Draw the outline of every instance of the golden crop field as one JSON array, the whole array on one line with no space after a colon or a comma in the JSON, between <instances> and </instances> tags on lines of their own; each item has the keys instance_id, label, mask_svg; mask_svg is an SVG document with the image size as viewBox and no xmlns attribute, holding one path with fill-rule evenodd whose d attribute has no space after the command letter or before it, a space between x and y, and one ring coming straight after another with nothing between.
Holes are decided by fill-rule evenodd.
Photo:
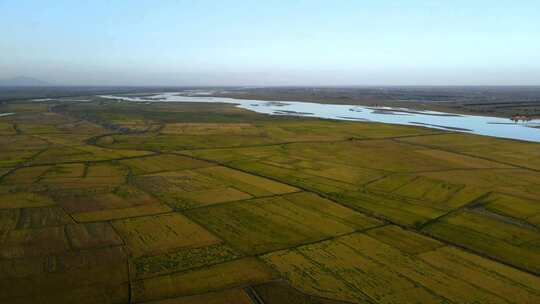
<instances>
[{"instance_id":1,"label":"golden crop field","mask_svg":"<svg viewBox=\"0 0 540 304\"><path fill-rule=\"evenodd\" d=\"M119 103L100 98L87 102L13 102L0 104L0 112L12 112L16 114L0 117L0 303L284 304L419 303L540 303L540 173L538 163L540 145L417 127L361 122L349 122L257 114L228 105L176 103Z\"/></svg>"}]
</instances>

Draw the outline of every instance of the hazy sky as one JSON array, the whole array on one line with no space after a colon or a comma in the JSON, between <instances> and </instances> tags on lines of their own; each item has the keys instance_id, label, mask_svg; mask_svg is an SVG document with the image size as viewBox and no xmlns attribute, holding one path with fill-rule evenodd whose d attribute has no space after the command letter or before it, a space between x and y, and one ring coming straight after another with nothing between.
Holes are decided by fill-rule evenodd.
<instances>
[{"instance_id":1,"label":"hazy sky","mask_svg":"<svg viewBox=\"0 0 540 304\"><path fill-rule=\"evenodd\" d=\"M189 1L96 0L88 1L0 0L0 78L24 75L59 84L120 85L386 85L483 84L540 85L540 0L474 0L406 1L317 0Z\"/></svg>"}]
</instances>

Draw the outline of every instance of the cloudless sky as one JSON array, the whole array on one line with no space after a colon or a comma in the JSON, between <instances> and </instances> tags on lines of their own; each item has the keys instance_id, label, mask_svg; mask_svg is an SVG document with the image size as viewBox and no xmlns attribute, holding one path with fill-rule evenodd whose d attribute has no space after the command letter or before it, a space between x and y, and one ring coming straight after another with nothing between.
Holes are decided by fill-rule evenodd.
<instances>
[{"instance_id":1,"label":"cloudless sky","mask_svg":"<svg viewBox=\"0 0 540 304\"><path fill-rule=\"evenodd\" d=\"M0 0L0 79L23 75L59 84L80 85L294 85L540 85L540 0L451 0L368 1L356 0L284 0L280 1L174 0L96 0L88 1Z\"/></svg>"}]
</instances>

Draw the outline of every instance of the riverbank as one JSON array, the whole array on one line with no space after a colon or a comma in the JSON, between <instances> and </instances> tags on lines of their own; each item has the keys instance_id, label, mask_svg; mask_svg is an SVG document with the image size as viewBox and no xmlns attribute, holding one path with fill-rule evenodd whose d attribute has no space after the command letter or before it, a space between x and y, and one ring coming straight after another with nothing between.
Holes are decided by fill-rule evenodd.
<instances>
[{"instance_id":1,"label":"riverbank","mask_svg":"<svg viewBox=\"0 0 540 304\"><path fill-rule=\"evenodd\" d=\"M540 118L540 88L536 87L414 87L350 88L327 88L248 88L214 92L213 96L241 99L251 99L272 101L281 100L289 100L313 102L329 104L337 104L358 105L372 107L389 107L406 108L424 111L435 111L459 114L509 118L517 114L526 115L534 119Z\"/></svg>"}]
</instances>

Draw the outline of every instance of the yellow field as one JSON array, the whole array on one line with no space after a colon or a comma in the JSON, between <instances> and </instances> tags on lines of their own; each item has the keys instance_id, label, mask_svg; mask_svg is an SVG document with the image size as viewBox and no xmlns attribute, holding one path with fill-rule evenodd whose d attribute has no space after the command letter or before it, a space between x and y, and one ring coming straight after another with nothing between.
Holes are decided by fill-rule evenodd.
<instances>
[{"instance_id":1,"label":"yellow field","mask_svg":"<svg viewBox=\"0 0 540 304\"><path fill-rule=\"evenodd\" d=\"M134 282L135 286L133 296L134 302L142 302L203 293L253 284L268 281L276 277L278 275L261 262L253 258L246 258L195 270L164 276L157 277Z\"/></svg>"},{"instance_id":2,"label":"yellow field","mask_svg":"<svg viewBox=\"0 0 540 304\"><path fill-rule=\"evenodd\" d=\"M205 246L218 243L220 240L200 226L181 215L176 213L160 215L132 218L114 221L113 225L127 244L127 248L132 255L139 256L170 252L176 249L183 248L192 248Z\"/></svg>"},{"instance_id":3,"label":"yellow field","mask_svg":"<svg viewBox=\"0 0 540 304\"><path fill-rule=\"evenodd\" d=\"M379 221L364 216L312 194L298 193L272 198L258 199L250 201L231 203L214 207L195 209L187 212L188 216L196 220L221 237L232 246L247 254L257 254L315 241L334 236L350 233L354 231L380 225Z\"/></svg>"},{"instance_id":4,"label":"yellow field","mask_svg":"<svg viewBox=\"0 0 540 304\"><path fill-rule=\"evenodd\" d=\"M455 215L447 217L431 225L427 226L424 230L430 234L468 248L476 252L490 256L507 263L535 273L540 273L540 252L535 247L540 241L539 234L535 229L531 229L509 222L505 222L481 213L475 212L461 212Z\"/></svg>"},{"instance_id":5,"label":"yellow field","mask_svg":"<svg viewBox=\"0 0 540 304\"><path fill-rule=\"evenodd\" d=\"M236 201L248 199L253 197L274 195L298 191L296 188L264 178L220 166L211 166L211 167L143 175L136 178L136 181L140 188L146 189L172 207L181 210L201 207L220 203Z\"/></svg>"},{"instance_id":6,"label":"yellow field","mask_svg":"<svg viewBox=\"0 0 540 304\"><path fill-rule=\"evenodd\" d=\"M491 194L483 199L483 203L486 209L492 212L519 219L535 224L534 222L530 222L528 218L533 218L540 213L540 201L529 200L502 194Z\"/></svg>"},{"instance_id":7,"label":"yellow field","mask_svg":"<svg viewBox=\"0 0 540 304\"><path fill-rule=\"evenodd\" d=\"M400 251L398 247L390 246L362 234L354 234L329 241L265 255L264 259L279 271L283 273L291 284L305 292L327 297L360 303L367 301L379 303L390 303L399 302L399 299L413 299L422 303L443 303L448 300L460 303L478 302L497 303L515 302L514 293L520 294L520 303L535 303L538 298L538 278L519 271L511 273L511 269L505 266L502 271L492 274L487 273L482 268L467 267L467 273L460 273L460 268L453 268L453 264L448 264L449 253L452 253L467 257L471 255L454 248L446 247L422 252L417 259ZM492 290L497 284L507 284L504 290L499 290L493 295ZM480 264L485 265L494 262L475 256ZM484 281L482 276L488 276L492 281ZM444 254L440 257L433 256L439 252Z\"/></svg>"},{"instance_id":8,"label":"yellow field","mask_svg":"<svg viewBox=\"0 0 540 304\"><path fill-rule=\"evenodd\" d=\"M92 222L103 221L126 218L148 215L167 213L172 211L168 206L161 204L151 204L147 205L123 208L107 209L97 211L93 211L77 213L72 214L72 217L78 222Z\"/></svg>"},{"instance_id":9,"label":"yellow field","mask_svg":"<svg viewBox=\"0 0 540 304\"><path fill-rule=\"evenodd\" d=\"M238 187L252 195L259 196L282 194L299 191L296 188L277 182L239 171L220 166L216 166L198 170L196 171L222 181L225 183Z\"/></svg>"}]
</instances>

